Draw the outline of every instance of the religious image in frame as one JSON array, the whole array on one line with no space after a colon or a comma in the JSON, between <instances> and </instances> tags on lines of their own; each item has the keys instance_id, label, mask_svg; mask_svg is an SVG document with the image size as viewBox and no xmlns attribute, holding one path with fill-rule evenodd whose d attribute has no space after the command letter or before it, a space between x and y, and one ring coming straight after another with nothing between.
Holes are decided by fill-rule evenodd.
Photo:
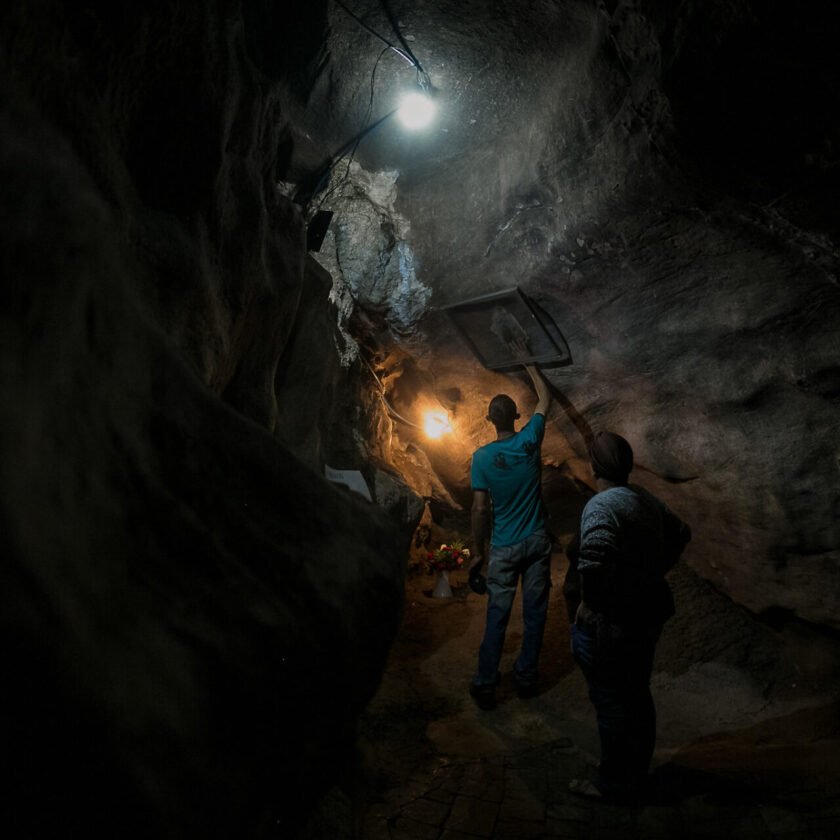
<instances>
[{"instance_id":1,"label":"religious image in frame","mask_svg":"<svg viewBox=\"0 0 840 840\"><path fill-rule=\"evenodd\" d=\"M514 368L524 363L548 365L569 365L572 360L566 341L550 317L539 310L517 287L444 307L455 325L482 364L492 370L502 370ZM531 354L525 359L514 359L509 347L510 342L524 338Z\"/></svg>"}]
</instances>

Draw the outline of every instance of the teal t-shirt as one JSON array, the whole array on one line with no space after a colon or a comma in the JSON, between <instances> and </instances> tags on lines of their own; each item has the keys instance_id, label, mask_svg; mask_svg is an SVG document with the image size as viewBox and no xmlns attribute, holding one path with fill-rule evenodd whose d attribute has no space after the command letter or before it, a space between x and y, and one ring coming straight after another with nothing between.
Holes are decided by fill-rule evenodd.
<instances>
[{"instance_id":1,"label":"teal t-shirt","mask_svg":"<svg viewBox=\"0 0 840 840\"><path fill-rule=\"evenodd\" d=\"M489 491L493 505L493 525L491 545L501 547L516 544L545 526L545 518L541 495L541 446L545 429L545 417L538 413L518 432L506 440L492 442L480 448L473 454L471 472L472 489Z\"/></svg>"}]
</instances>

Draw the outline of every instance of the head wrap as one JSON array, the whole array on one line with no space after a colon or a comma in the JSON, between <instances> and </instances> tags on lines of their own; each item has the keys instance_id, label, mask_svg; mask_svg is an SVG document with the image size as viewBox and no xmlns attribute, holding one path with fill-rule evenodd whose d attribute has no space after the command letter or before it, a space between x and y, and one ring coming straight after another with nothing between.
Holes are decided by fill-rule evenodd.
<instances>
[{"instance_id":1,"label":"head wrap","mask_svg":"<svg viewBox=\"0 0 840 840\"><path fill-rule=\"evenodd\" d=\"M619 484L625 484L629 474L633 467L633 452L631 446L623 437L611 432L598 432L590 447L589 453L592 466L596 476Z\"/></svg>"}]
</instances>

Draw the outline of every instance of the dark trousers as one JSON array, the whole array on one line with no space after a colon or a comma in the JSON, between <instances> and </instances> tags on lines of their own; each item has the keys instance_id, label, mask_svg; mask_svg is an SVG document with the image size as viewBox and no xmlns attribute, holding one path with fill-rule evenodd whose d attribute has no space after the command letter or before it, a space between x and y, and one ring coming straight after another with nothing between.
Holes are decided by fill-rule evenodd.
<instances>
[{"instance_id":1,"label":"dark trousers","mask_svg":"<svg viewBox=\"0 0 840 840\"><path fill-rule=\"evenodd\" d=\"M551 582L550 573L551 542L546 533L541 531L512 546L490 547L487 581L488 604L484 637L479 650L478 669L472 683L478 686L495 685L507 628L520 576L522 581L523 636L519 655L514 665L514 672L517 682L523 686L536 685L539 657L545 627Z\"/></svg>"},{"instance_id":2,"label":"dark trousers","mask_svg":"<svg viewBox=\"0 0 840 840\"><path fill-rule=\"evenodd\" d=\"M601 747L598 786L605 795L620 795L630 793L642 782L648 771L655 743L656 713L650 689L650 680L656 643L661 631L661 626L628 632L610 640L598 639L594 625L584 624L571 626L573 654L587 681L590 699L595 707Z\"/></svg>"}]
</instances>

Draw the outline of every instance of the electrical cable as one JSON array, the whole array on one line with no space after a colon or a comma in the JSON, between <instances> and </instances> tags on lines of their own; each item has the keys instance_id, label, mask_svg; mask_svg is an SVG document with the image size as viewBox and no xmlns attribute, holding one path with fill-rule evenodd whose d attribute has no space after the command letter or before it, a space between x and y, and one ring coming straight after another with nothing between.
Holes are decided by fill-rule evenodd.
<instances>
[{"instance_id":1,"label":"electrical cable","mask_svg":"<svg viewBox=\"0 0 840 840\"><path fill-rule=\"evenodd\" d=\"M375 82L377 69L381 60L389 48L385 47L380 53L372 69L370 81L370 95L362 131L348 144L338 150L330 164L327 176L331 173L346 155L349 149L349 157L344 175L337 183L329 188L319 202L316 211L320 209L326 200L344 185L349 178L352 163L361 141L370 126L370 119L372 114L375 91Z\"/></svg>"},{"instance_id":2,"label":"electrical cable","mask_svg":"<svg viewBox=\"0 0 840 840\"><path fill-rule=\"evenodd\" d=\"M363 129L330 157L319 172L315 184L302 206L307 210L312 199L318 195L331 178L336 167L349 153L349 157L344 175L338 182L328 189L317 205L315 212L319 211L326 200L345 184L349 179L352 163L361 141L369 132L388 119L401 108L396 108L380 118L374 123L370 123L375 91L375 79L378 66L386 51L392 50L415 68L419 87L428 93L432 91L431 80L411 49L399 28L398 22L386 0L379 1L395 33L405 49L401 49L375 30L357 15L341 0L335 0L336 4L364 29L380 40L386 45L377 58L371 74L371 91Z\"/></svg>"},{"instance_id":3,"label":"electrical cable","mask_svg":"<svg viewBox=\"0 0 840 840\"><path fill-rule=\"evenodd\" d=\"M399 24L387 0L380 0L380 4L385 12L393 30L405 51L418 71L418 78L423 77L423 87L429 77L414 54L399 28Z\"/></svg>"},{"instance_id":4,"label":"electrical cable","mask_svg":"<svg viewBox=\"0 0 840 840\"><path fill-rule=\"evenodd\" d=\"M360 354L360 357L370 371L379 388L380 397L389 413L399 420L411 427L422 431L423 427L407 419L398 413L386 398L384 386L368 361Z\"/></svg>"},{"instance_id":5,"label":"electrical cable","mask_svg":"<svg viewBox=\"0 0 840 840\"><path fill-rule=\"evenodd\" d=\"M401 34L397 32L398 36L406 47L406 51L402 50L367 24L365 21L360 18L340 0L335 0L336 4L341 8L361 26L370 33L387 45L387 48L392 50L406 61L406 62L419 69L419 64L402 38Z\"/></svg>"}]
</instances>

